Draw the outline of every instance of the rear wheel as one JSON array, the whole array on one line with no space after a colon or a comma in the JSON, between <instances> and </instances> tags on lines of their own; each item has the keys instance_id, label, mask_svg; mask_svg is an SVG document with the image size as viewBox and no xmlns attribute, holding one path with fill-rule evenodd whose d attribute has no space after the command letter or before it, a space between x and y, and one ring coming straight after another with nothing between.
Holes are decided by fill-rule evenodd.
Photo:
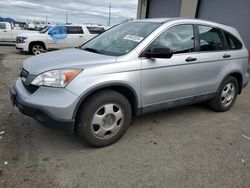
<instances>
[{"instance_id":1,"label":"rear wheel","mask_svg":"<svg viewBox=\"0 0 250 188\"><path fill-rule=\"evenodd\" d=\"M229 110L233 105L237 97L238 91L238 82L236 78L231 76L229 76L225 78L221 84L217 93L213 99L211 100L210 101L210 105L213 109L217 111L222 112Z\"/></svg>"},{"instance_id":2,"label":"rear wheel","mask_svg":"<svg viewBox=\"0 0 250 188\"><path fill-rule=\"evenodd\" d=\"M106 91L99 92L95 94L86 101L83 105L78 114L77 123L77 131L78 133L88 145L96 147L101 147L106 146L112 144L121 138L126 131L129 126L131 119L132 115L130 103L128 101L126 97L115 91L109 90L104 90Z\"/></svg>"}]
</instances>

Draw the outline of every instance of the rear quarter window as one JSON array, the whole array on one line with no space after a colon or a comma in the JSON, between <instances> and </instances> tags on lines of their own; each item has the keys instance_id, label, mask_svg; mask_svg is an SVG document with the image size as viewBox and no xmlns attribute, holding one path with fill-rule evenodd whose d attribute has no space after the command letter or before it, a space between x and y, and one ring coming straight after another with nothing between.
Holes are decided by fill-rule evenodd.
<instances>
[{"instance_id":1,"label":"rear quarter window","mask_svg":"<svg viewBox=\"0 0 250 188\"><path fill-rule=\"evenodd\" d=\"M6 29L6 24L4 23L0 23L0 29Z\"/></svg>"},{"instance_id":2,"label":"rear quarter window","mask_svg":"<svg viewBox=\"0 0 250 188\"><path fill-rule=\"evenodd\" d=\"M106 30L102 27L90 27L88 26L87 28L90 34L100 34L104 32Z\"/></svg>"},{"instance_id":3,"label":"rear quarter window","mask_svg":"<svg viewBox=\"0 0 250 188\"><path fill-rule=\"evenodd\" d=\"M227 32L224 32L227 44L228 49L233 50L243 49L242 48L242 44L236 37L231 34Z\"/></svg>"}]
</instances>

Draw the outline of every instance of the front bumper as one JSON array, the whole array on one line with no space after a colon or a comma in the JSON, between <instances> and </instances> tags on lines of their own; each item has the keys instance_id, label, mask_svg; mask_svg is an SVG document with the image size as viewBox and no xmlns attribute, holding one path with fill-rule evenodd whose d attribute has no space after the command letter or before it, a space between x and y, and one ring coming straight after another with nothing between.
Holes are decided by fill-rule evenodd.
<instances>
[{"instance_id":1,"label":"front bumper","mask_svg":"<svg viewBox=\"0 0 250 188\"><path fill-rule=\"evenodd\" d=\"M26 43L16 43L15 45L17 50L19 50L23 52L28 52L29 51L28 46L28 44Z\"/></svg>"},{"instance_id":2,"label":"front bumper","mask_svg":"<svg viewBox=\"0 0 250 188\"><path fill-rule=\"evenodd\" d=\"M49 108L47 110L46 107L46 103L45 105L43 101L41 104L36 104L31 102L36 98L33 96L29 96L29 102L27 102L27 97L26 97L21 94L22 90L20 92L20 80L18 80L15 86L14 86L9 89L10 93L10 97L13 105L15 105L22 114L32 117L44 126L49 128L65 130L66 131L72 133L74 129L75 120L70 118L64 119L67 116L66 113L63 113L63 110L68 110L68 108L67 107L63 108L63 106L60 110L61 115L62 116L58 117L55 110L59 107L54 106L53 110L55 111L55 114L52 114ZM44 95L43 95L43 97L49 97ZM59 105L61 104L59 101ZM42 101L42 99L39 100ZM62 117L64 118L59 118Z\"/></svg>"}]
</instances>

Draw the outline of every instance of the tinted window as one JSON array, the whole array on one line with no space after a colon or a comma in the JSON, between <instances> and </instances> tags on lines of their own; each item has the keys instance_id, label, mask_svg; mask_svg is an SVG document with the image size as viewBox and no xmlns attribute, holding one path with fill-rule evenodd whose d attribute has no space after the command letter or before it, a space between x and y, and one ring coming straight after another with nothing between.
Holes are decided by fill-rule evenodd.
<instances>
[{"instance_id":1,"label":"tinted window","mask_svg":"<svg viewBox=\"0 0 250 188\"><path fill-rule=\"evenodd\" d=\"M84 33L82 27L78 26L67 26L67 33L70 34L83 34Z\"/></svg>"},{"instance_id":2,"label":"tinted window","mask_svg":"<svg viewBox=\"0 0 250 188\"><path fill-rule=\"evenodd\" d=\"M240 49L242 48L242 44L241 43L237 38L230 34L226 32L225 31L225 35L227 43L228 49Z\"/></svg>"},{"instance_id":3,"label":"tinted window","mask_svg":"<svg viewBox=\"0 0 250 188\"><path fill-rule=\"evenodd\" d=\"M89 29L90 34L99 34L105 31L106 30L102 27L87 27L88 31Z\"/></svg>"},{"instance_id":4,"label":"tinted window","mask_svg":"<svg viewBox=\"0 0 250 188\"><path fill-rule=\"evenodd\" d=\"M216 28L205 26L198 26L199 31L200 45L200 50L203 51L213 51L222 50L224 49L223 40L223 36L220 30Z\"/></svg>"},{"instance_id":5,"label":"tinted window","mask_svg":"<svg viewBox=\"0 0 250 188\"><path fill-rule=\"evenodd\" d=\"M6 29L6 24L4 23L0 23L0 29Z\"/></svg>"},{"instance_id":6,"label":"tinted window","mask_svg":"<svg viewBox=\"0 0 250 188\"><path fill-rule=\"evenodd\" d=\"M178 25L180 26L175 26L169 29L162 34L150 45L149 50L154 51L154 48L168 48L174 53L180 53L193 52L194 50L194 39L193 26L191 25Z\"/></svg>"}]
</instances>

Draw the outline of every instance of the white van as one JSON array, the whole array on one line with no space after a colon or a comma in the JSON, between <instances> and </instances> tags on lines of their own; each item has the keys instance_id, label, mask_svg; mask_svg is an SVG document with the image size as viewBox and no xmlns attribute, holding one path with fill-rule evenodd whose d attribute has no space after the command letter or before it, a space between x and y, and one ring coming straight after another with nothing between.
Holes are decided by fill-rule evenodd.
<instances>
[{"instance_id":1,"label":"white van","mask_svg":"<svg viewBox=\"0 0 250 188\"><path fill-rule=\"evenodd\" d=\"M49 26L43 30L39 32L35 33L25 33L18 35L16 41L17 41L16 46L17 49L23 52L29 52L35 55L54 49L60 49L64 48L77 47L83 44L95 36L105 31L105 29L103 26L95 25L56 25L52 26Z\"/></svg>"}]
</instances>

